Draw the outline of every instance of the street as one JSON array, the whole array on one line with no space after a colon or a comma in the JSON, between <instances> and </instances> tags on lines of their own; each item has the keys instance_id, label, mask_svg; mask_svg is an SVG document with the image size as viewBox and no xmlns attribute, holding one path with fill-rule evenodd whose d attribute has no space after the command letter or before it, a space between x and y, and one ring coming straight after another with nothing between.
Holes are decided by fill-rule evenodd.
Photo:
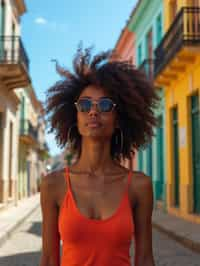
<instances>
[{"instance_id":1,"label":"street","mask_svg":"<svg viewBox=\"0 0 200 266\"><path fill-rule=\"evenodd\" d=\"M6 241L4 245L0 247L0 266L37 266L39 265L41 245L41 213L39 207L27 220L26 222L21 225L11 237L10 239ZM156 266L172 266L200 266L200 254L195 253L176 242L170 239L165 235L161 233L154 229L153 232L153 244L155 263Z\"/></svg>"}]
</instances>

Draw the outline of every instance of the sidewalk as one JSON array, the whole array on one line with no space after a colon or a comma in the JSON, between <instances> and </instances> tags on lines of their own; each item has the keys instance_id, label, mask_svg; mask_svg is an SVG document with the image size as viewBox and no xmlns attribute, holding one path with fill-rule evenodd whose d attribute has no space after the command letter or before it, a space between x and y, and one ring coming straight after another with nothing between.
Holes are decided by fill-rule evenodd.
<instances>
[{"instance_id":1,"label":"sidewalk","mask_svg":"<svg viewBox=\"0 0 200 266\"><path fill-rule=\"evenodd\" d=\"M4 242L4 241L8 239L12 233L16 230L19 225L24 222L25 219L38 207L40 203L40 197L38 192L36 195L29 197L31 198L26 198L18 202L17 206L7 207L9 208L0 212L0 247Z\"/></svg>"},{"instance_id":2,"label":"sidewalk","mask_svg":"<svg viewBox=\"0 0 200 266\"><path fill-rule=\"evenodd\" d=\"M187 247L197 252L200 252L200 224L196 224L182 219L169 214L159 209L157 209L153 211L152 221L153 227L154 227L160 231L165 233L170 237L174 239L182 244Z\"/></svg>"}]
</instances>

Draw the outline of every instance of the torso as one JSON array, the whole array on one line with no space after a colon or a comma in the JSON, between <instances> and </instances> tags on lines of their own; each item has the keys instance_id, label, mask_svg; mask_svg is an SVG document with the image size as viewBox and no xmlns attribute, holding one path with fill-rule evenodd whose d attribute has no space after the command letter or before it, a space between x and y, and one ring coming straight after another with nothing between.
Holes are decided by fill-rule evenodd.
<instances>
[{"instance_id":1,"label":"torso","mask_svg":"<svg viewBox=\"0 0 200 266\"><path fill-rule=\"evenodd\" d=\"M88 218L93 219L97 219L101 220L106 219L112 216L116 211L121 201L125 191L127 185L128 177L129 170L121 166L113 170L112 173L105 177L104 182L96 180L97 178L89 177L83 174L77 174L76 168L70 168L70 180L71 188L76 205L79 210L81 214ZM65 169L60 172L59 177L60 178L56 178L56 202L59 208L62 204L65 196L67 192L67 186ZM129 194L130 203L133 210L136 204L136 200L133 191L130 185ZM135 179L134 171L132 174L131 181L133 183Z\"/></svg>"}]
</instances>

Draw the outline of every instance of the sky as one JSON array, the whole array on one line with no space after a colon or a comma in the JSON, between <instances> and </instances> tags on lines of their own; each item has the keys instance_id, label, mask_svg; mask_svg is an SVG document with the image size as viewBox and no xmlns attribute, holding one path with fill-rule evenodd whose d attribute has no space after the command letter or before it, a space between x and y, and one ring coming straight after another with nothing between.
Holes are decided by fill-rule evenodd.
<instances>
[{"instance_id":1,"label":"sky","mask_svg":"<svg viewBox=\"0 0 200 266\"><path fill-rule=\"evenodd\" d=\"M44 102L47 89L61 78L56 72L54 63L50 60L57 59L60 65L71 69L71 62L80 41L83 41L83 47L94 46L94 53L104 51L109 49L113 49L137 1L138 0L59 0L55 1L51 0L25 0L27 11L21 18L21 32L22 40L30 61L30 77L38 99ZM46 138L50 151L51 155L59 154L61 150L56 143L54 133L46 134Z\"/></svg>"}]
</instances>

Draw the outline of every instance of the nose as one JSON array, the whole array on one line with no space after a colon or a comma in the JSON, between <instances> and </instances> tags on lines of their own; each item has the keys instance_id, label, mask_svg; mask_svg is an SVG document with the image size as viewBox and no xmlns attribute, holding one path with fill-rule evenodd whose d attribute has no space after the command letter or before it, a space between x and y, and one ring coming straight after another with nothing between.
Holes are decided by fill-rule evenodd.
<instances>
[{"instance_id":1,"label":"nose","mask_svg":"<svg viewBox=\"0 0 200 266\"><path fill-rule=\"evenodd\" d=\"M93 103L89 112L89 115L97 115L99 113L98 108L96 103Z\"/></svg>"}]
</instances>

